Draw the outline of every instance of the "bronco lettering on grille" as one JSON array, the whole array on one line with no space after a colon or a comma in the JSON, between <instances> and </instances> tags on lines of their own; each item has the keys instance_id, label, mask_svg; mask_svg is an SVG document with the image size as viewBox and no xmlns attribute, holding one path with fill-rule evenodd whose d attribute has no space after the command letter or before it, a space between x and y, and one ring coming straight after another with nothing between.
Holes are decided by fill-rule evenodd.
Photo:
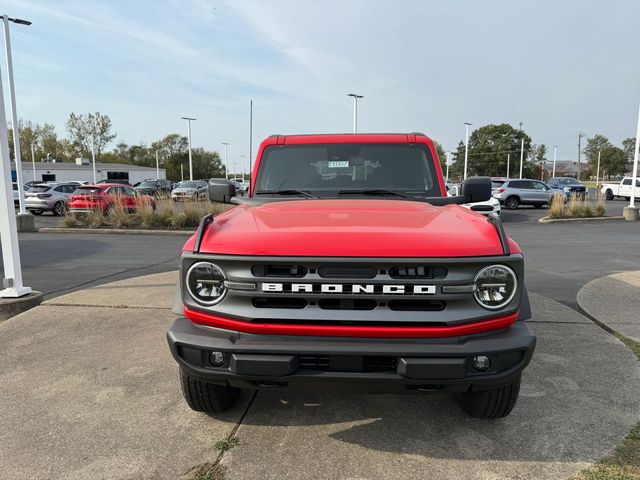
<instances>
[{"instance_id":1,"label":"bronco lettering on grille","mask_svg":"<svg viewBox=\"0 0 640 480\"><path fill-rule=\"evenodd\" d=\"M436 289L435 285L413 285L397 284L393 285L377 284L362 284L294 283L262 283L262 292L271 293L305 293L348 294L368 294L372 295L379 294L418 295L432 295L436 293Z\"/></svg>"}]
</instances>

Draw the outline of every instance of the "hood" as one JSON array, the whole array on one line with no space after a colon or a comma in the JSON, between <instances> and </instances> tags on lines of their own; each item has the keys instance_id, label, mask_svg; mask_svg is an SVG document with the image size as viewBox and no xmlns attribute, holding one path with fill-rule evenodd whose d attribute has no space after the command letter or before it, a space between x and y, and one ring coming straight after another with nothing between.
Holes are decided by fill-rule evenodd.
<instances>
[{"instance_id":1,"label":"hood","mask_svg":"<svg viewBox=\"0 0 640 480\"><path fill-rule=\"evenodd\" d=\"M309 200L274 202L258 206L240 205L216 217L213 223L205 232L200 252L236 255L282 256L379 257L456 257L502 255L503 251L496 229L481 215L456 205L436 207L426 203L394 200ZM184 246L185 251L193 249L194 240L193 236ZM520 251L515 242L510 242L512 252L516 253Z\"/></svg>"}]
</instances>

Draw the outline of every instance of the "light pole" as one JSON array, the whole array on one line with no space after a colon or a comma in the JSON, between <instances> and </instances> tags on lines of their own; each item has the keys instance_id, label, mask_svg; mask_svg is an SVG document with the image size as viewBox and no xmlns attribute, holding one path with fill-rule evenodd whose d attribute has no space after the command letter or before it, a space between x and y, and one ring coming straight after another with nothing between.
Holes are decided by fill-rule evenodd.
<instances>
[{"instance_id":1,"label":"light pole","mask_svg":"<svg viewBox=\"0 0 640 480\"><path fill-rule=\"evenodd\" d=\"M632 184L630 200L629 209L635 210L636 187L637 177L639 149L640 147L640 109L639 107L638 115L638 119L636 136L635 143L634 158L632 176ZM636 221L638 216L636 210L635 216Z\"/></svg>"},{"instance_id":2,"label":"light pole","mask_svg":"<svg viewBox=\"0 0 640 480\"><path fill-rule=\"evenodd\" d=\"M585 135L579 132L578 137L578 163L577 180L580 180L581 168L581 138Z\"/></svg>"},{"instance_id":3,"label":"light pole","mask_svg":"<svg viewBox=\"0 0 640 480\"><path fill-rule=\"evenodd\" d=\"M510 153L508 153L507 158L507 165L506 178L511 178L509 177L510 163Z\"/></svg>"},{"instance_id":4,"label":"light pole","mask_svg":"<svg viewBox=\"0 0 640 480\"><path fill-rule=\"evenodd\" d=\"M7 129L2 82L0 77L0 242L2 246L2 254L4 275L2 289L0 293L0 298L7 297L20 297L31 293L31 288L23 286L17 230L17 224L15 215L11 181L11 168L8 144Z\"/></svg>"},{"instance_id":5,"label":"light pole","mask_svg":"<svg viewBox=\"0 0 640 480\"><path fill-rule=\"evenodd\" d=\"M35 156L34 143L32 140L31 145L32 165L33 175L33 179L32 179L35 183L36 179L36 171Z\"/></svg>"},{"instance_id":6,"label":"light pole","mask_svg":"<svg viewBox=\"0 0 640 480\"><path fill-rule=\"evenodd\" d=\"M155 153L156 161L156 180L159 180L159 153L157 149L156 149Z\"/></svg>"},{"instance_id":7,"label":"light pole","mask_svg":"<svg viewBox=\"0 0 640 480\"><path fill-rule=\"evenodd\" d=\"M596 180L596 193L598 193L599 176L600 164L601 154L601 150L599 150L598 153L597 169Z\"/></svg>"},{"instance_id":8,"label":"light pole","mask_svg":"<svg viewBox=\"0 0 640 480\"><path fill-rule=\"evenodd\" d=\"M95 185L97 182L96 171L95 150L95 138L92 134L92 142L91 146L92 162L93 182Z\"/></svg>"},{"instance_id":9,"label":"light pole","mask_svg":"<svg viewBox=\"0 0 640 480\"><path fill-rule=\"evenodd\" d=\"M553 166L552 171L552 178L555 177L556 166L557 154L557 146L554 146Z\"/></svg>"},{"instance_id":10,"label":"light pole","mask_svg":"<svg viewBox=\"0 0 640 480\"><path fill-rule=\"evenodd\" d=\"M22 163L20 147L19 129L15 93L15 86L14 82L10 39L9 26L9 21L18 24L27 25L31 25L30 21L8 17L5 13L3 16L4 32L5 50L9 91L12 114L12 122L17 184L19 197L19 211L22 216L27 214L24 203L24 191L22 175Z\"/></svg>"},{"instance_id":11,"label":"light pole","mask_svg":"<svg viewBox=\"0 0 640 480\"><path fill-rule=\"evenodd\" d=\"M229 178L228 169L228 155L227 157L228 151L228 146L231 144L228 142L221 142L224 146L224 156L225 174L225 178L228 179Z\"/></svg>"},{"instance_id":12,"label":"light pole","mask_svg":"<svg viewBox=\"0 0 640 480\"><path fill-rule=\"evenodd\" d=\"M352 93L348 94L346 94L350 97L353 97L353 133L357 133L357 107L358 99L360 99L364 98L363 96L358 94Z\"/></svg>"},{"instance_id":13,"label":"light pole","mask_svg":"<svg viewBox=\"0 0 640 480\"><path fill-rule=\"evenodd\" d=\"M524 135L521 140L521 144L520 161L520 167L519 178L522 179L523 170L524 148Z\"/></svg>"},{"instance_id":14,"label":"light pole","mask_svg":"<svg viewBox=\"0 0 640 480\"><path fill-rule=\"evenodd\" d=\"M191 140L191 121L193 121L197 120L196 118L188 117L180 117L188 122L188 146L189 168L189 178L192 182L193 178L192 155Z\"/></svg>"},{"instance_id":15,"label":"light pole","mask_svg":"<svg viewBox=\"0 0 640 480\"><path fill-rule=\"evenodd\" d=\"M465 152L464 165L464 169L463 180L466 180L467 176L468 162L468 153L469 131L469 127L472 123L465 122Z\"/></svg>"}]
</instances>

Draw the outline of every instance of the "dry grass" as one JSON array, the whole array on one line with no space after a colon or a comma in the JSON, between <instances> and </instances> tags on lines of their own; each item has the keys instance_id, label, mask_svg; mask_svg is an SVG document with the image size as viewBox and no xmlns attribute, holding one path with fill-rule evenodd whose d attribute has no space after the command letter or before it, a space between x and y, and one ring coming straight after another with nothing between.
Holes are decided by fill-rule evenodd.
<instances>
[{"instance_id":1,"label":"dry grass","mask_svg":"<svg viewBox=\"0 0 640 480\"><path fill-rule=\"evenodd\" d=\"M588 200L579 200L576 195L572 195L566 204L562 195L556 195L553 199L548 214L549 217L554 219L561 218L584 218L601 217L605 215L606 209L603 199L599 199L595 202Z\"/></svg>"},{"instance_id":2,"label":"dry grass","mask_svg":"<svg viewBox=\"0 0 640 480\"><path fill-rule=\"evenodd\" d=\"M62 220L62 226L69 228L95 228L177 230L193 229L197 227L202 217L210 213L218 214L230 209L232 205L212 203L208 201L177 203L165 198L158 198L155 204L146 203L134 212L128 212L121 202L116 202L106 215L100 211L78 214L67 214Z\"/></svg>"}]
</instances>

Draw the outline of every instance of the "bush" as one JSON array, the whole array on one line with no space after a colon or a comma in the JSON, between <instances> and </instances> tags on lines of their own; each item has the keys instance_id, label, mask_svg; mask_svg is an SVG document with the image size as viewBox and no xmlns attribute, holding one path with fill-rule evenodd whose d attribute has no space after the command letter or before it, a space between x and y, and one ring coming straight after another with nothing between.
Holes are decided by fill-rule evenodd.
<instances>
[{"instance_id":1,"label":"bush","mask_svg":"<svg viewBox=\"0 0 640 480\"><path fill-rule=\"evenodd\" d=\"M603 199L598 200L595 204L591 201L587 200L580 200L573 194L566 205L562 195L556 195L553 199L548 214L549 218L555 219L558 218L591 218L604 216L606 212L606 208Z\"/></svg>"}]
</instances>

